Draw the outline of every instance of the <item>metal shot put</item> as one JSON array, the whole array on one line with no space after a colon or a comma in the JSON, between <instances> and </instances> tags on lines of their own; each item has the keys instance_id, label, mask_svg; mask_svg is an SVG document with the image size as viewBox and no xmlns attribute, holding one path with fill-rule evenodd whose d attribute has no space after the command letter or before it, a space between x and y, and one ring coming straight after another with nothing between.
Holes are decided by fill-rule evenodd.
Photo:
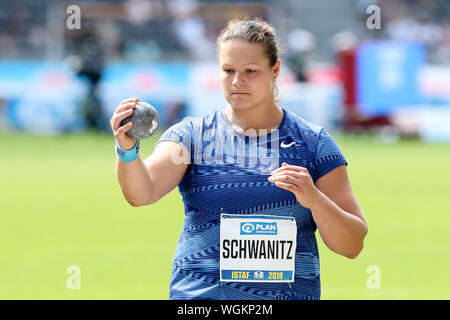
<instances>
[{"instance_id":1,"label":"metal shot put","mask_svg":"<svg viewBox=\"0 0 450 320\"><path fill-rule=\"evenodd\" d=\"M125 133L134 138L140 139L144 139L148 138L153 135L156 131L159 125L159 115L156 109L151 105L145 102L137 102L133 114L129 116L122 120L121 125L122 126L132 121L132 127Z\"/></svg>"}]
</instances>

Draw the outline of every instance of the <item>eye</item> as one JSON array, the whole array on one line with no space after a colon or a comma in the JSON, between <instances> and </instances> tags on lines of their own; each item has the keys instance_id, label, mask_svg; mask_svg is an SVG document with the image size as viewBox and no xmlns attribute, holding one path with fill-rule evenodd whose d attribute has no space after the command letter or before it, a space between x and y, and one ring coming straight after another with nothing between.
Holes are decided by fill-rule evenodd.
<instances>
[{"instance_id":1,"label":"eye","mask_svg":"<svg viewBox=\"0 0 450 320\"><path fill-rule=\"evenodd\" d=\"M247 69L246 72L248 74L252 74L256 72L256 70L252 69Z\"/></svg>"},{"instance_id":2,"label":"eye","mask_svg":"<svg viewBox=\"0 0 450 320\"><path fill-rule=\"evenodd\" d=\"M226 73L231 73L234 71L231 69L224 69L222 70Z\"/></svg>"}]
</instances>

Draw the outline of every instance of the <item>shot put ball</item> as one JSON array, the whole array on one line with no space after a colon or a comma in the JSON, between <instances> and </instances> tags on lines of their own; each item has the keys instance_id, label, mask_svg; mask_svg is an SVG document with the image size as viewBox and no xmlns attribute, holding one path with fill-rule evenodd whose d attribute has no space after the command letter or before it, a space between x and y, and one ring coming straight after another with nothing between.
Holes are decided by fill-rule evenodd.
<instances>
[{"instance_id":1,"label":"shot put ball","mask_svg":"<svg viewBox=\"0 0 450 320\"><path fill-rule=\"evenodd\" d=\"M139 139L144 139L148 138L153 135L156 131L159 125L159 115L156 109L151 105L147 103L143 102L137 102L133 114L122 120L121 127L131 121L133 124L131 128L126 132L129 136Z\"/></svg>"}]
</instances>

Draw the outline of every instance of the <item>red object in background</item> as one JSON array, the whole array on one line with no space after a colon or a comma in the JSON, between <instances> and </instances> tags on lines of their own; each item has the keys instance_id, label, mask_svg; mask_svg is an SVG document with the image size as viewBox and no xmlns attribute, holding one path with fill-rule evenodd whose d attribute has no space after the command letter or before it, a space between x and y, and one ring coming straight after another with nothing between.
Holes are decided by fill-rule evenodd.
<instances>
[{"instance_id":1,"label":"red object in background","mask_svg":"<svg viewBox=\"0 0 450 320\"><path fill-rule=\"evenodd\" d=\"M138 89L139 90L155 90L158 88L161 81L158 76L158 75L153 72L149 70L144 70L137 72L133 80L134 82L134 87Z\"/></svg>"},{"instance_id":2,"label":"red object in background","mask_svg":"<svg viewBox=\"0 0 450 320\"><path fill-rule=\"evenodd\" d=\"M310 83L322 85L331 85L336 84L338 85L342 83L341 72L338 67L334 66L328 66L324 67L318 67L308 70L305 75L307 82Z\"/></svg>"},{"instance_id":3,"label":"red object in background","mask_svg":"<svg viewBox=\"0 0 450 320\"><path fill-rule=\"evenodd\" d=\"M344 100L346 111L356 110L356 89L357 81L356 64L355 49L349 49L338 53L338 64L340 68L341 72L341 77L345 94Z\"/></svg>"},{"instance_id":4,"label":"red object in background","mask_svg":"<svg viewBox=\"0 0 450 320\"><path fill-rule=\"evenodd\" d=\"M356 54L357 48L351 48L353 49L344 50L337 53L338 63L344 91L344 114L343 129L346 131L351 131L356 128L361 129L366 129L374 127L386 126L391 124L389 119L387 116L367 117L361 114L358 109L357 92L358 88L357 65L357 56Z\"/></svg>"}]
</instances>

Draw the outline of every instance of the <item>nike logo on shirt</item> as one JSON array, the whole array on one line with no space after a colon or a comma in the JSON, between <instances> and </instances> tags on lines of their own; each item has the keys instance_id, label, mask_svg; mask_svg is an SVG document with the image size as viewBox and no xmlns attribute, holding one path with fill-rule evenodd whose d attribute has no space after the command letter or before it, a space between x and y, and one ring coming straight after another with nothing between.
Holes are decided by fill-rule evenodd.
<instances>
[{"instance_id":1,"label":"nike logo on shirt","mask_svg":"<svg viewBox=\"0 0 450 320\"><path fill-rule=\"evenodd\" d=\"M297 143L294 141L291 142L287 144L286 145L285 141L282 141L282 143L280 145L281 148L288 148L294 145L296 146L300 146L301 144L302 143Z\"/></svg>"}]
</instances>

